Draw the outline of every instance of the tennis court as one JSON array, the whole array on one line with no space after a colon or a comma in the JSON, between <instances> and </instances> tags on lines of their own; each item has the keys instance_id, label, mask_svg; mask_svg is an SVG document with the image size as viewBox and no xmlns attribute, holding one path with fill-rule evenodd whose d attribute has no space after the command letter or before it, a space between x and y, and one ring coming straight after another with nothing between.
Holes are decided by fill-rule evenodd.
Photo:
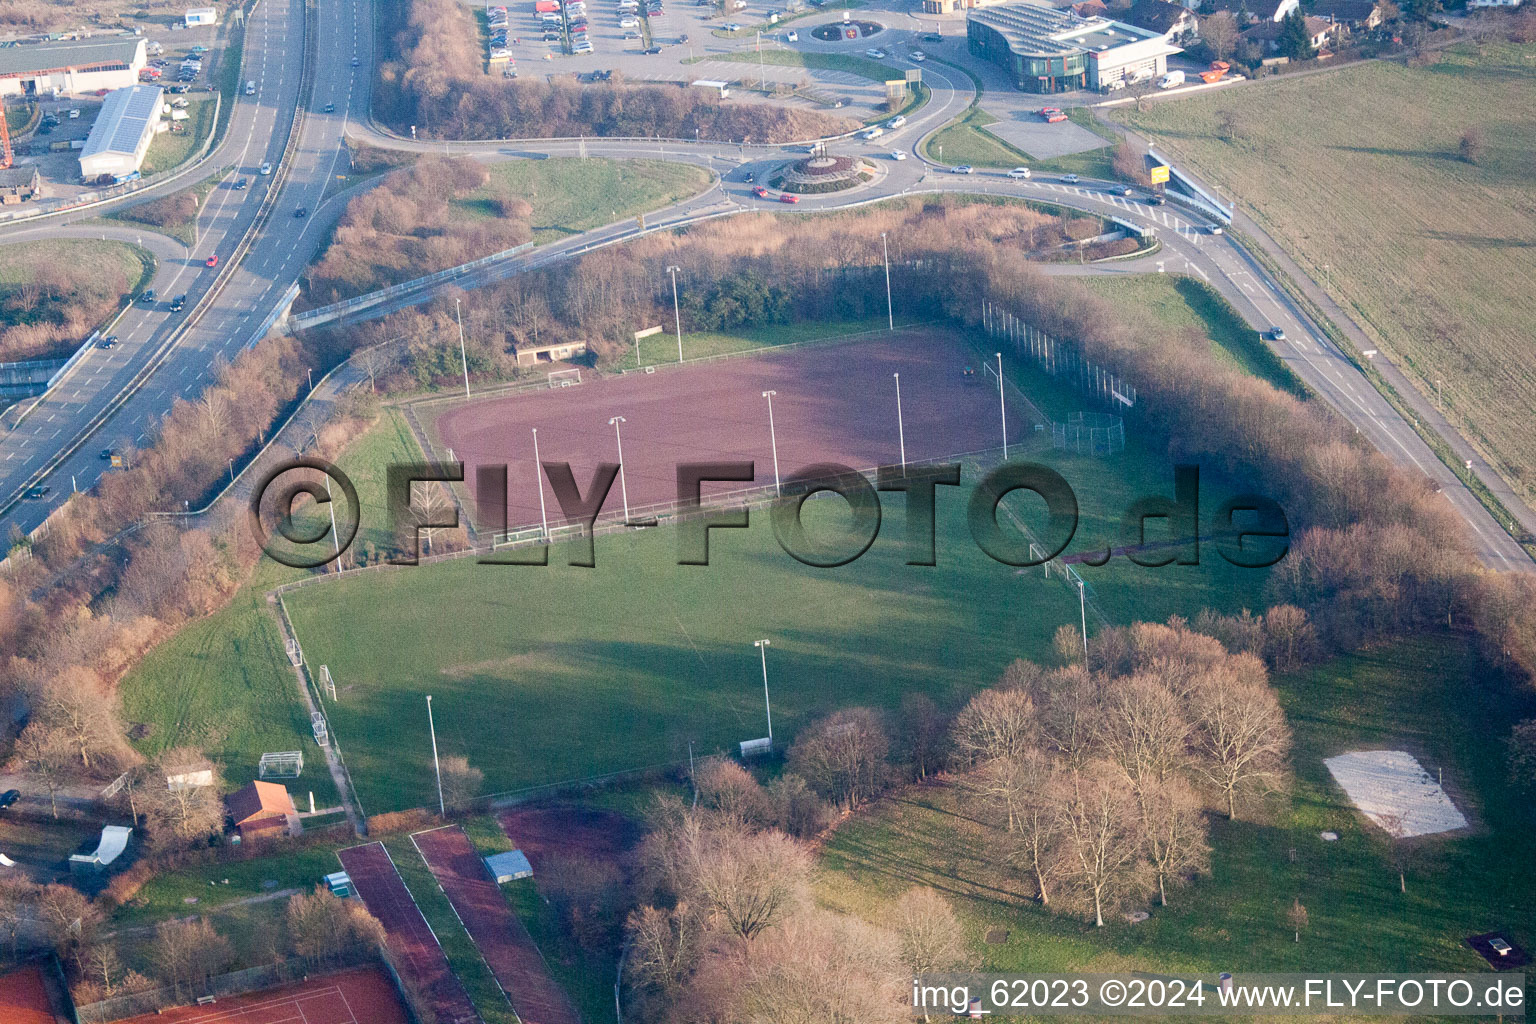
<instances>
[{"instance_id":1,"label":"tennis court","mask_svg":"<svg viewBox=\"0 0 1536 1024\"><path fill-rule=\"evenodd\" d=\"M214 1004L174 1008L129 1019L119 1024L287 1024L408 1024L409 1019L391 982L381 969L370 968L347 971L311 979L301 983L230 998L221 998Z\"/></svg>"}]
</instances>

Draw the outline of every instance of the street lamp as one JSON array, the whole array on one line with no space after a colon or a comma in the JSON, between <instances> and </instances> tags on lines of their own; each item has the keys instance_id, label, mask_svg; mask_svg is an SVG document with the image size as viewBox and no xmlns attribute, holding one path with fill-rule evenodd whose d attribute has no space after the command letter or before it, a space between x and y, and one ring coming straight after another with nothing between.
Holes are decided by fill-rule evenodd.
<instances>
[{"instance_id":1,"label":"street lamp","mask_svg":"<svg viewBox=\"0 0 1536 1024\"><path fill-rule=\"evenodd\" d=\"M1006 409L1003 380L1003 368L1001 354L999 351L996 355L998 366L999 394L1002 431L1003 453L1005 462L1008 456L1008 448L1006 418Z\"/></svg>"},{"instance_id":2,"label":"street lamp","mask_svg":"<svg viewBox=\"0 0 1536 1024\"><path fill-rule=\"evenodd\" d=\"M546 544L549 540L546 505L542 484L543 477L537 437L537 428L532 428L535 463L536 484L538 489L541 514L541 521L543 534Z\"/></svg>"},{"instance_id":3,"label":"street lamp","mask_svg":"<svg viewBox=\"0 0 1536 1024\"><path fill-rule=\"evenodd\" d=\"M426 698L434 762L440 806L440 815L445 815L445 805L442 788L440 766L435 738L435 726L432 711L432 698L429 693Z\"/></svg>"},{"instance_id":4,"label":"street lamp","mask_svg":"<svg viewBox=\"0 0 1536 1024\"><path fill-rule=\"evenodd\" d=\"M470 399L470 389L467 368L467 359L461 309L461 299L455 298L456 317L458 322L459 337L461 352L461 363L463 371L466 399Z\"/></svg>"},{"instance_id":5,"label":"street lamp","mask_svg":"<svg viewBox=\"0 0 1536 1024\"><path fill-rule=\"evenodd\" d=\"M766 667L766 649L772 641L766 638L753 643L760 650L765 697L765 707L767 714L767 723L768 729L767 736L771 748L772 742L771 704L769 699L768 678Z\"/></svg>"},{"instance_id":6,"label":"street lamp","mask_svg":"<svg viewBox=\"0 0 1536 1024\"><path fill-rule=\"evenodd\" d=\"M619 425L628 421L623 416L614 416L608 421L610 425L614 426L618 451L621 488L626 524L630 518L627 496L627 484L625 476L622 448L622 440Z\"/></svg>"},{"instance_id":7,"label":"street lamp","mask_svg":"<svg viewBox=\"0 0 1536 1024\"><path fill-rule=\"evenodd\" d=\"M897 415L898 419L898 429L900 448L900 458L903 474L906 475L906 461L904 439L904 429L899 378L899 373L892 373L895 381Z\"/></svg>"},{"instance_id":8,"label":"street lamp","mask_svg":"<svg viewBox=\"0 0 1536 1024\"><path fill-rule=\"evenodd\" d=\"M881 235L884 254L885 277L888 305L888 326L890 330L894 330L894 323L890 276L888 245L886 232L882 232Z\"/></svg>"},{"instance_id":9,"label":"street lamp","mask_svg":"<svg viewBox=\"0 0 1536 1024\"><path fill-rule=\"evenodd\" d=\"M1080 594L1080 609L1083 645L1085 660L1085 665L1088 654L1088 642L1086 630L1086 614L1085 591L1085 583L1080 577L1077 581Z\"/></svg>"},{"instance_id":10,"label":"street lamp","mask_svg":"<svg viewBox=\"0 0 1536 1024\"><path fill-rule=\"evenodd\" d=\"M777 394L775 390L765 390L760 394L767 400L774 469L776 495L781 493L780 486L779 465L776 444L776 433L773 414L772 397Z\"/></svg>"},{"instance_id":11,"label":"street lamp","mask_svg":"<svg viewBox=\"0 0 1536 1024\"><path fill-rule=\"evenodd\" d=\"M675 327L678 345L678 353L679 363L683 362L683 349L680 322L680 309L678 299L676 276L680 268L672 264L665 269L671 275L674 300Z\"/></svg>"}]
</instances>

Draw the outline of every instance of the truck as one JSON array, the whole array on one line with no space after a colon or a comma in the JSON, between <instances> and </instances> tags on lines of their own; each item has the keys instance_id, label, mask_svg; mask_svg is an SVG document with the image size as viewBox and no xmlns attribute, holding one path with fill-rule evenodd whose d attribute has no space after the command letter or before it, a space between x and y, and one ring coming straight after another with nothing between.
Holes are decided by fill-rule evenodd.
<instances>
[{"instance_id":1,"label":"truck","mask_svg":"<svg viewBox=\"0 0 1536 1024\"><path fill-rule=\"evenodd\" d=\"M1157 86L1162 89L1169 89L1184 84L1187 76L1183 70L1175 70L1168 72L1157 81Z\"/></svg>"}]
</instances>

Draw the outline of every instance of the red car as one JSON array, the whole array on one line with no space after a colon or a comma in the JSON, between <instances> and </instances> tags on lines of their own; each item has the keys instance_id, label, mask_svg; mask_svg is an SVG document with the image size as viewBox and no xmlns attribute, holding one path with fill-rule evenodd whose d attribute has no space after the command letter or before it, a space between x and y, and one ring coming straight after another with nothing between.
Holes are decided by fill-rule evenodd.
<instances>
[{"instance_id":1,"label":"red car","mask_svg":"<svg viewBox=\"0 0 1536 1024\"><path fill-rule=\"evenodd\" d=\"M781 193L777 199L782 203L798 203L799 199L798 195L787 193Z\"/></svg>"},{"instance_id":2,"label":"red car","mask_svg":"<svg viewBox=\"0 0 1536 1024\"><path fill-rule=\"evenodd\" d=\"M208 257L205 262L205 266L212 268L217 266L219 262L219 257L216 253Z\"/></svg>"},{"instance_id":3,"label":"red car","mask_svg":"<svg viewBox=\"0 0 1536 1024\"><path fill-rule=\"evenodd\" d=\"M766 198L769 194L767 189L760 185L755 187L751 190L753 195L760 198Z\"/></svg>"},{"instance_id":4,"label":"red car","mask_svg":"<svg viewBox=\"0 0 1536 1024\"><path fill-rule=\"evenodd\" d=\"M1040 113L1043 119L1048 123L1058 123L1068 120L1067 115L1058 108L1047 107L1041 109Z\"/></svg>"}]
</instances>

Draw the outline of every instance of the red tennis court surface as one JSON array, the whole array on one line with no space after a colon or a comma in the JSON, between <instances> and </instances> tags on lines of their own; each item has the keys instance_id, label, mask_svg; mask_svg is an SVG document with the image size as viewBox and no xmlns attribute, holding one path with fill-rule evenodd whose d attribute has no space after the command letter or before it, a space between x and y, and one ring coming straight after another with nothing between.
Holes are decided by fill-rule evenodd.
<instances>
[{"instance_id":1,"label":"red tennis court surface","mask_svg":"<svg viewBox=\"0 0 1536 1024\"><path fill-rule=\"evenodd\" d=\"M616 812L564 804L515 806L500 812L498 818L504 832L525 855L536 872L544 870L552 858L576 856L622 864L641 839L639 826L634 820Z\"/></svg>"},{"instance_id":2,"label":"red tennis court surface","mask_svg":"<svg viewBox=\"0 0 1536 1024\"><path fill-rule=\"evenodd\" d=\"M0 977L0 1021L4 1024L61 1024L66 1019L56 1016L50 1002L48 982L41 968L35 964L12 971Z\"/></svg>"},{"instance_id":3,"label":"red tennis court surface","mask_svg":"<svg viewBox=\"0 0 1536 1024\"><path fill-rule=\"evenodd\" d=\"M435 422L439 440L466 463L466 481L473 483L477 466L508 464L508 526L530 526L540 522L539 492L535 483L532 428L537 428L541 460L568 462L584 491L597 463L619 461L612 417L623 416L624 483L631 508L675 501L677 463L724 460L754 461L758 486L774 484L774 459L765 391L771 390L779 466L783 477L816 463L837 462L858 469L900 462L895 375L899 373L906 454L910 461L931 460L1001 447L1002 414L995 378L983 373L977 352L949 333L908 329L869 340L807 347L674 369L589 380L580 385L470 403L443 413ZM1021 394L1010 388L1007 399L1009 441L1033 438L1031 415ZM616 481L603 508L621 509L621 484ZM706 492L751 486L746 484L706 484ZM562 518L551 494L546 493L551 520Z\"/></svg>"},{"instance_id":4,"label":"red tennis court surface","mask_svg":"<svg viewBox=\"0 0 1536 1024\"><path fill-rule=\"evenodd\" d=\"M440 1024L479 1024L480 1019L461 984L452 971L436 938L399 874L388 852L381 843L375 842L338 851L338 856L369 912L380 921L386 932L388 944L396 956L399 967L435 1012Z\"/></svg>"},{"instance_id":5,"label":"red tennis court surface","mask_svg":"<svg viewBox=\"0 0 1536 1024\"><path fill-rule=\"evenodd\" d=\"M380 969L353 970L315 978L301 983L230 998L221 998L216 1004L177 1008L127 1019L118 1024L295 1024L408 1024L409 1019L391 983Z\"/></svg>"},{"instance_id":6,"label":"red tennis court surface","mask_svg":"<svg viewBox=\"0 0 1536 1024\"><path fill-rule=\"evenodd\" d=\"M499 983L507 993L519 1018L526 1024L582 1024L563 989L550 977L544 959L519 919L511 911L482 860L463 831L456 824L414 834L412 838Z\"/></svg>"}]
</instances>

